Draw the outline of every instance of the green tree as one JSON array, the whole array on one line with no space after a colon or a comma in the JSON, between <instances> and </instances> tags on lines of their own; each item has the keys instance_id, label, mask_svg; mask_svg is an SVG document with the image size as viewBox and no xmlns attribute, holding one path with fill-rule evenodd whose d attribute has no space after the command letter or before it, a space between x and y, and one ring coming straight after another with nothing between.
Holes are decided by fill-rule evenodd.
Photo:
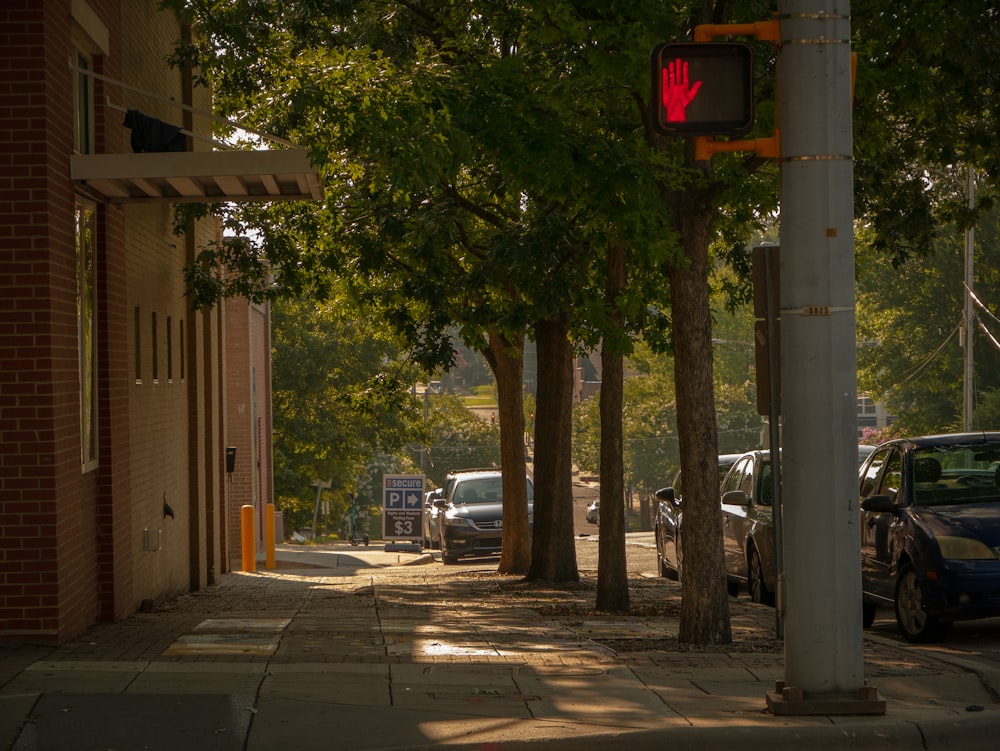
<instances>
[{"instance_id":1,"label":"green tree","mask_svg":"<svg viewBox=\"0 0 1000 751\"><path fill-rule=\"evenodd\" d=\"M1000 38L993 30L999 13L994 4L971 0L905 0L887 5L876 0L855 0L852 4L853 49L858 53L854 114L855 134L855 189L858 215L871 233L867 245L900 263L909 256L929 253L940 227L954 223L961 232L973 222L975 214L991 206L994 200L994 176L1000 173L1000 150L996 149L1000 125L994 99L1000 87ZM965 167L972 166L991 178L980 183L977 209L969 211L964 188Z\"/></svg>"},{"instance_id":2,"label":"green tree","mask_svg":"<svg viewBox=\"0 0 1000 751\"><path fill-rule=\"evenodd\" d=\"M520 340L532 330L541 351L536 429L550 440L539 440L532 577L561 579L576 577L569 509L571 505L568 441L569 346L573 305L587 295L590 255L626 233L637 247L663 248L666 242L651 235L663 222L634 220L638 168L647 169L648 148L637 158L632 94L612 81L623 70L644 70L650 42L645 26L648 13L547 3L514 6L371 3L307 9L281 3L185 2L209 33L204 47L183 50L215 84L219 106L250 119L252 125L304 142L332 179L328 211L319 216L296 215L296 225L312 242L270 243L266 253L283 287L322 286L323 268L349 273L360 294L379 299L393 325L422 347L425 363L449 364L452 354L441 332L454 320L466 341L488 355L499 385L504 466L516 479L523 469L520 394ZM505 531L503 570L519 570L518 546L526 537L526 512L514 491ZM299 260L290 249L309 246L311 259ZM637 64L622 68L622 54ZM631 145L623 149L620 134L625 132ZM271 219L271 228L290 226Z\"/></svg>"},{"instance_id":3,"label":"green tree","mask_svg":"<svg viewBox=\"0 0 1000 751\"><path fill-rule=\"evenodd\" d=\"M897 268L891 258L868 251L866 242L862 241L858 258L858 336L859 388L886 406L895 417L893 432L904 434L928 434L962 429L962 412L964 357L962 338L964 311L964 233L954 225L941 228L932 244L932 249L911 257ZM975 309L980 323L974 331L974 386L980 400L974 411L975 426L986 430L996 426L993 395L1000 387L1000 356L997 345L1000 323L996 317L1000 304L1000 248L996 210L983 215L976 229L974 292L984 307Z\"/></svg>"},{"instance_id":4,"label":"green tree","mask_svg":"<svg viewBox=\"0 0 1000 751\"><path fill-rule=\"evenodd\" d=\"M428 415L427 428L429 436L429 460L425 470L428 477L437 487L443 487L448 472L455 469L478 467L500 467L500 438L497 426L485 421L466 409L461 398L453 395L443 395L430 398L431 408Z\"/></svg>"},{"instance_id":5,"label":"green tree","mask_svg":"<svg viewBox=\"0 0 1000 751\"><path fill-rule=\"evenodd\" d=\"M329 497L341 513L367 471L373 453L398 454L422 427L422 416L409 388L419 375L394 337L342 299L322 305L310 301L285 299L272 305L272 392L275 474L275 491L283 508L294 514L295 526L310 526L316 497L311 484L315 479L331 481ZM406 459L396 460L396 467L408 466Z\"/></svg>"},{"instance_id":6,"label":"green tree","mask_svg":"<svg viewBox=\"0 0 1000 751\"><path fill-rule=\"evenodd\" d=\"M536 519L536 543L555 533L567 490L565 471L564 340L571 330L590 338L582 319L603 330L619 306L630 325L671 346L675 357L678 435L685 474L689 544L700 553L686 570L680 638L689 642L728 641L728 612L721 577L720 533L714 484L718 433L712 387L711 318L707 290L709 245L716 239L742 252L748 231L774 210L776 169L762 159L719 155L709 163L695 162L690 143L658 136L651 129L646 57L654 41L689 38L692 23L760 20L774 7L762 2L593 3L452 4L369 2L329 6L329 14L301 4L178 1L216 34L203 58L227 112L242 112L252 123L307 143L333 183L327 214L306 218L345 249L318 242L305 259L282 255L279 241L267 253L290 287L309 271L348 273L394 311L390 319L438 363L451 357L438 333L450 320L462 320L469 340L485 342L490 328L505 341L501 354L530 326L551 357L552 391L539 401L538 429L551 453L543 469L554 493L552 524ZM859 64L857 122L859 206L875 231L877 247L905 256L943 216L968 221L937 167L963 160L996 175L995 64L994 9L974 1L886 4L873 1L853 3ZM586 298L603 300L606 251L622 242L629 250L630 280L653 283L656 264L669 279L671 311L641 311L637 286L595 317ZM758 60L758 133L771 130L772 59L763 48ZM636 113L623 117L625 99L639 105L644 132L636 133ZM648 197L661 203L654 220Z\"/></svg>"}]
</instances>

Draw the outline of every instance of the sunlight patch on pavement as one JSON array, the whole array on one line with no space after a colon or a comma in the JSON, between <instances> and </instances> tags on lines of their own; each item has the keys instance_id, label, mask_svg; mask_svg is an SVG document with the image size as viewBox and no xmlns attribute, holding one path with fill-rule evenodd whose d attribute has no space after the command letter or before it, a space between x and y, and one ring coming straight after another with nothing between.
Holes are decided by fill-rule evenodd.
<instances>
[{"instance_id":1,"label":"sunlight patch on pavement","mask_svg":"<svg viewBox=\"0 0 1000 751\"><path fill-rule=\"evenodd\" d=\"M164 651L162 655L183 656L212 655L239 655L268 656L274 654L277 649L281 632L290 624L290 619L265 618L261 619L248 619L244 618L228 619L213 618L204 620L193 628L194 632L180 637Z\"/></svg>"},{"instance_id":2,"label":"sunlight patch on pavement","mask_svg":"<svg viewBox=\"0 0 1000 751\"><path fill-rule=\"evenodd\" d=\"M414 654L421 654L433 657L452 656L497 656L497 650L490 645L447 642L439 639L414 642Z\"/></svg>"}]
</instances>

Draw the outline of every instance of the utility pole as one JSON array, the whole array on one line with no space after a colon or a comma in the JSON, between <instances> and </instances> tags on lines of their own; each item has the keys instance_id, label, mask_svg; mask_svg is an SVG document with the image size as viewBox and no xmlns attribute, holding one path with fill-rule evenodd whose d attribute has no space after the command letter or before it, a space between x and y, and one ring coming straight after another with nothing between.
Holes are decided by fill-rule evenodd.
<instances>
[{"instance_id":1,"label":"utility pole","mask_svg":"<svg viewBox=\"0 0 1000 751\"><path fill-rule=\"evenodd\" d=\"M974 364L973 349L975 322L975 314L973 297L974 271L974 230L971 226L965 233L964 284L963 296L964 302L963 330L964 360L963 395L963 428L967 433L973 429L974 387ZM968 166L967 186L968 204L970 209L975 209L975 169Z\"/></svg>"},{"instance_id":2,"label":"utility pole","mask_svg":"<svg viewBox=\"0 0 1000 751\"><path fill-rule=\"evenodd\" d=\"M857 463L857 396L853 221L852 61L849 0L778 0L781 43L778 61L778 107L781 135L780 305L781 347L783 575L778 594L784 632L785 678L767 698L773 714L884 714L884 703L864 681Z\"/></svg>"}]
</instances>

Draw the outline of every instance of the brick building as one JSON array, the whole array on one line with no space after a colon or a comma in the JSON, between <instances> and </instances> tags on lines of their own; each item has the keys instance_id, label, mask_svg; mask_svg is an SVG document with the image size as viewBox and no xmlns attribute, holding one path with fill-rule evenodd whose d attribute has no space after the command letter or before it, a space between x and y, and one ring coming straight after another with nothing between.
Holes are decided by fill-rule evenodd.
<instances>
[{"instance_id":1,"label":"brick building","mask_svg":"<svg viewBox=\"0 0 1000 751\"><path fill-rule=\"evenodd\" d=\"M0 6L0 273L0 431L0 639L58 643L73 637L96 622L123 618L144 605L205 586L240 560L239 506L270 502L270 382L267 308L232 299L205 313L188 307L182 271L200 247L218 238L217 222L204 218L175 235L172 204L190 201L318 199L318 179L301 151L223 152L213 147L210 94L193 86L191 75L164 62L177 39L191 32L171 14L157 11L157 0L5 0ZM135 137L152 129L122 125L128 110L184 129L172 142L179 152L135 153ZM234 473L226 473L226 447L237 447Z\"/></svg>"}]
</instances>

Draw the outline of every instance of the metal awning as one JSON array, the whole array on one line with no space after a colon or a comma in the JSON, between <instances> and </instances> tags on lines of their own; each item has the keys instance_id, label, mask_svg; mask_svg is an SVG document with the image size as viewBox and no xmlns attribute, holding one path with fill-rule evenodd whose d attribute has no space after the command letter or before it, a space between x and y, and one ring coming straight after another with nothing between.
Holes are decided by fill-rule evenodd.
<instances>
[{"instance_id":1,"label":"metal awning","mask_svg":"<svg viewBox=\"0 0 1000 751\"><path fill-rule=\"evenodd\" d=\"M264 201L319 201L323 194L319 175L309 161L306 151L299 149L289 150L223 151L72 155L70 161L71 179L85 184L113 203L140 202L166 202L170 203Z\"/></svg>"}]
</instances>

